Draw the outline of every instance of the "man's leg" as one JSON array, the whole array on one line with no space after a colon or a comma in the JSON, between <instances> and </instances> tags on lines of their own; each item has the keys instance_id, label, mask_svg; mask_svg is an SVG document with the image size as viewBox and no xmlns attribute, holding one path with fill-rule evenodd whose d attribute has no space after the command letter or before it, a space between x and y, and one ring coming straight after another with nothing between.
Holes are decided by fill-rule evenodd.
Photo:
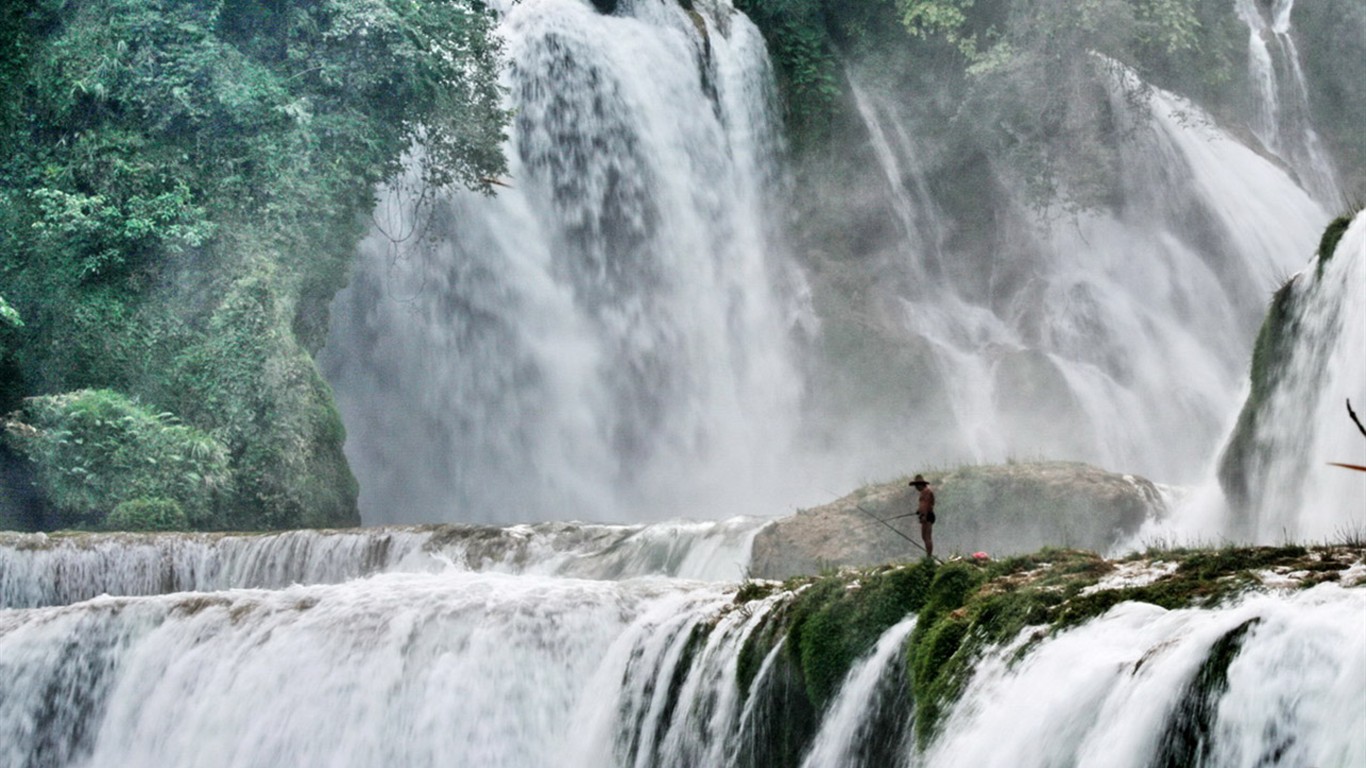
<instances>
[{"instance_id":1,"label":"man's leg","mask_svg":"<svg viewBox=\"0 0 1366 768\"><path fill-rule=\"evenodd\" d=\"M927 556L933 557L932 524L927 521L921 521L921 532L924 543Z\"/></svg>"}]
</instances>

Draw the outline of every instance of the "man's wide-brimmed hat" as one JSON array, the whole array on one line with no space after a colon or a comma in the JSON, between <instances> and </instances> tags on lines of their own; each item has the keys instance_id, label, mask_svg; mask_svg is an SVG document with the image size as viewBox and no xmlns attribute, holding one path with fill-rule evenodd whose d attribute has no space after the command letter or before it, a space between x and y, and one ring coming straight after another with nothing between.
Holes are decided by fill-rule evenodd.
<instances>
[{"instance_id":1,"label":"man's wide-brimmed hat","mask_svg":"<svg viewBox=\"0 0 1366 768\"><path fill-rule=\"evenodd\" d=\"M922 474L918 474L914 476L914 479L908 484L911 486L924 486L929 484L924 478Z\"/></svg>"}]
</instances>

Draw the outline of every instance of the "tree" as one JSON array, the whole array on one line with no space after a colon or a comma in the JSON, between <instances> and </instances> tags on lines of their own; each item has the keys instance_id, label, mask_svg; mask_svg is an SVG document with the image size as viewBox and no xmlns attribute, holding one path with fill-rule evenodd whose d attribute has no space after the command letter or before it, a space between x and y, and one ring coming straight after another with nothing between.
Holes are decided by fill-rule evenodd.
<instances>
[{"instance_id":1,"label":"tree","mask_svg":"<svg viewBox=\"0 0 1366 768\"><path fill-rule=\"evenodd\" d=\"M503 56L493 14L480 0L40 0L0 10L0 53L0 106L0 136L8 150L0 159L0 284L26 325L0 366L1 406L13 409L23 396L82 390L114 390L224 441L233 474L242 480L212 502L223 507L206 516L172 495L192 523L252 527L356 522L355 490L340 447L344 432L311 356L324 342L328 304L346 276L378 185L416 162L424 187L459 185L487 193L506 167L502 152L508 119L497 80Z\"/></svg>"}]
</instances>

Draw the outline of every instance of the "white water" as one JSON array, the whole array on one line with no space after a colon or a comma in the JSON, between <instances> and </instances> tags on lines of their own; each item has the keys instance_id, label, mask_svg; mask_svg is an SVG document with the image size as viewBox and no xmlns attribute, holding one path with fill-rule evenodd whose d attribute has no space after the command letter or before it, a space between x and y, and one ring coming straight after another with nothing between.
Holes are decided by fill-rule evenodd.
<instances>
[{"instance_id":1,"label":"white water","mask_svg":"<svg viewBox=\"0 0 1366 768\"><path fill-rule=\"evenodd\" d=\"M452 571L435 574L388 574L342 584L136 598L103 598L71 606L0 611L0 766L408 766L745 766L743 747L765 728L780 728L751 709L781 643L745 695L737 688L736 658L750 632L787 598L780 594L737 611L727 588L672 579L596 580ZM1356 766L1366 757L1366 710L1359 696L1366 684L1366 591L1323 585L1295 593L1254 595L1224 609L1171 611L1128 603L1083 626L1042 641L1016 661L1014 646L989 653L925 752L904 741L901 762L918 766L1146 766L1215 640L1255 618L1228 670L1226 690L1211 693L1208 766ZM866 660L857 664L825 713L802 764L811 768L873 767L857 755L879 698L872 693L903 663L899 652L915 620L909 619L886 631Z\"/></svg>"},{"instance_id":2,"label":"white water","mask_svg":"<svg viewBox=\"0 0 1366 768\"><path fill-rule=\"evenodd\" d=\"M415 212L399 200L380 213L435 228L422 253L394 249L377 236L340 311L328 363L350 431L369 520L636 518L770 506L786 485L822 483L794 460L802 381L787 336L803 319L801 289L768 225L766 187L776 179L762 46L743 18L699 2L711 57L691 18L670 4L638 1L612 19L560 0L526 0L503 9L516 70L508 75L520 111L510 190L494 201L461 196ZM739 579L758 520L635 526L556 524L293 533L264 536L5 537L0 554L0 766L737 766L770 723L757 700L787 645L777 644L747 692L738 689L736 660L748 635L785 597L734 609L726 582ZM1041 451L1073 452L1123 469L1186 477L1199 471L1233 411L1251 336L1273 278L1308 255L1327 216L1278 169L1213 129L1177 119L1189 106L1159 92L1151 121L1128 154L1131 206L1027 235L1029 286L1003 308L945 288L937 300L906 296L902 323L929 341L948 380L966 455L985 460ZM989 654L926 752L904 743L900 762L915 766L1145 766L1214 641L1254 618L1209 725L1210 766L1358 766L1366 763L1366 592L1327 585L1291 594L1255 595L1233 606L1176 612L1131 603L1014 656L1015 646ZM1318 460L1363 462L1337 390L1366 406L1361 367L1363 303L1340 295L1365 285L1366 234L1359 218L1322 278L1303 277L1308 356L1279 402L1272 440L1309 463L1268 467L1275 491L1297 492L1296 535L1319 536L1364 496L1354 476ZM889 628L821 715L803 766L856 768L914 619ZM907 264L919 265L944 242L907 125L865 93L860 104L885 172L905 224ZM1022 356L1058 371L1061 420L1052 432L1002 403L1001 368Z\"/></svg>"},{"instance_id":3,"label":"white water","mask_svg":"<svg viewBox=\"0 0 1366 768\"><path fill-rule=\"evenodd\" d=\"M337 298L324 365L348 429L347 455L360 480L362 517L368 523L566 520L627 521L781 514L822 501L839 489L924 466L1040 458L1080 460L1172 484L1203 479L1239 408L1249 351L1270 291L1310 254L1330 216L1311 195L1327 198L1307 169L1333 173L1324 156L1272 161L1230 137L1196 106L1159 90L1140 108L1117 92L1110 106L1130 128L1120 146L1121 203L1039 224L1024 199L990 216L999 223L999 253L962 253L927 181L926 155L898 104L918 97L864 87L852 67L848 79L875 160L868 188L885 196L899 239L884 253L865 256L880 298L846 310L872 320L925 364L924 380L900 381L880 370L819 372L798 353L823 342L803 280L779 233L783 186L769 62L757 30L725 4L697 4L695 14L659 0L624 3L611 17L573 0L530 0L501 7L511 66L504 79L517 115L508 147L512 173L495 199L462 193L434 200L391 189L351 286ZM1313 135L1301 82L1277 77L1270 51L1260 70L1268 151ZM841 416L817 411L826 374L885 382L884 400L935 403L934 412L892 417L863 402L837 404ZM1293 49L1288 2L1268 21L1253 4L1238 8L1255 35Z\"/></svg>"},{"instance_id":4,"label":"white water","mask_svg":"<svg viewBox=\"0 0 1366 768\"><path fill-rule=\"evenodd\" d=\"M694 13L655 0L622 3L617 15L604 16L577 0L526 0L501 7L511 67L504 78L516 116L508 149L511 175L495 199L459 193L420 207L396 189L377 214L392 235L418 230L415 239L396 244L377 232L367 243L353 284L337 298L324 362L348 430L347 455L360 481L362 518L368 523L452 521L633 520L782 513L821 483L792 464L802 383L791 344L803 317L800 280L772 229L772 197L779 179L772 79L762 39L751 23L724 3L698 3Z\"/></svg>"},{"instance_id":5,"label":"white water","mask_svg":"<svg viewBox=\"0 0 1366 768\"><path fill-rule=\"evenodd\" d=\"M68 604L107 594L129 596L246 588L277 589L296 584L332 584L381 573L429 573L447 571L482 571L598 579L620 579L652 575L711 581L737 581L746 573L752 540L766 521L754 519L733 519L724 521L625 526L549 523L498 528L444 526L372 528L342 531L298 531L257 535L205 534L104 534L56 536L0 533L0 609Z\"/></svg>"},{"instance_id":6,"label":"white water","mask_svg":"<svg viewBox=\"0 0 1366 768\"><path fill-rule=\"evenodd\" d=\"M336 586L301 587L279 591L101 601L69 608L0 613L0 686L0 765L148 766L448 766L601 766L592 755L612 745L583 740L602 711L613 712L613 700L593 696L596 680L619 681L635 638L680 615L697 617L713 611L724 598L720 591L679 582L602 582L455 573L438 576L392 575ZM65 704L52 712L46 700L55 690ZM65 755L42 751L46 741L60 742Z\"/></svg>"},{"instance_id":7,"label":"white water","mask_svg":"<svg viewBox=\"0 0 1366 768\"><path fill-rule=\"evenodd\" d=\"M993 462L1038 456L1077 459L1174 483L1200 480L1236 413L1252 340L1277 279L1298 267L1313 248L1330 216L1280 168L1228 136L1195 106L1173 94L1154 90L1139 113L1117 92L1112 106L1134 123L1121 148L1122 208L1062 216L1045 227L1010 231L1008 249L987 265L986 295L962 278L963 269L938 276L918 235L902 245L901 266L911 284L928 284L901 299L900 327L909 338L927 341L954 417L946 433L916 436L916 446L957 446L957 454L922 455L919 460ZM895 209L918 204L914 156L886 139L907 129L888 104L878 108L854 85ZM1131 91L1140 86L1130 73L1119 72ZM946 253L945 262L971 260L971 255ZM1019 218L1032 216L1020 205Z\"/></svg>"},{"instance_id":8,"label":"white water","mask_svg":"<svg viewBox=\"0 0 1366 768\"><path fill-rule=\"evenodd\" d=\"M1249 29L1249 76L1256 85L1258 100L1253 130L1264 146L1293 169L1306 189L1328 208L1335 210L1346 204L1335 170L1310 119L1308 91L1290 23L1295 0L1275 0L1268 19L1255 0L1236 0L1236 12Z\"/></svg>"},{"instance_id":9,"label":"white water","mask_svg":"<svg viewBox=\"0 0 1366 768\"><path fill-rule=\"evenodd\" d=\"M1065 765L1144 768L1156 756L1177 700L1217 639L1250 619L1257 619L1228 670L1227 691L1217 699L1206 766L1357 766L1366 761L1366 707L1360 695L1366 688L1366 592L1324 585L1290 596L1258 596L1222 610L1166 610L1147 604L1122 604L1100 619L1045 642L1014 664L1008 648L982 662L971 685L944 726L944 735L912 764L938 767L1023 768Z\"/></svg>"},{"instance_id":10,"label":"white water","mask_svg":"<svg viewBox=\"0 0 1366 768\"><path fill-rule=\"evenodd\" d=\"M1366 531L1366 473L1328 465L1330 461L1366 466L1366 439L1350 421L1345 404L1350 400L1359 417L1366 409L1366 215L1358 214L1321 272L1312 264L1294 278L1293 300L1299 322L1295 344L1280 381L1271 394L1256 437L1257 459L1249 471L1257 479L1253 530L1295 541L1332 541Z\"/></svg>"}]
</instances>

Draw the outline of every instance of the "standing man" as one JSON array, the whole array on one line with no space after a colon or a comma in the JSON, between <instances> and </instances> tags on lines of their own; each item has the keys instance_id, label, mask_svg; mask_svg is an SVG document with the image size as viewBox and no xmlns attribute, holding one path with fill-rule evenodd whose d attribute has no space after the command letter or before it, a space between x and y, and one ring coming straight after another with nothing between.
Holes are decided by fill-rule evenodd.
<instances>
[{"instance_id":1,"label":"standing man","mask_svg":"<svg viewBox=\"0 0 1366 768\"><path fill-rule=\"evenodd\" d=\"M917 488L919 494L917 510L917 514L920 524L922 537L927 556L933 558L932 526L936 519L934 511L935 501L935 494L930 488L928 483L921 474L917 474L908 486Z\"/></svg>"}]
</instances>

